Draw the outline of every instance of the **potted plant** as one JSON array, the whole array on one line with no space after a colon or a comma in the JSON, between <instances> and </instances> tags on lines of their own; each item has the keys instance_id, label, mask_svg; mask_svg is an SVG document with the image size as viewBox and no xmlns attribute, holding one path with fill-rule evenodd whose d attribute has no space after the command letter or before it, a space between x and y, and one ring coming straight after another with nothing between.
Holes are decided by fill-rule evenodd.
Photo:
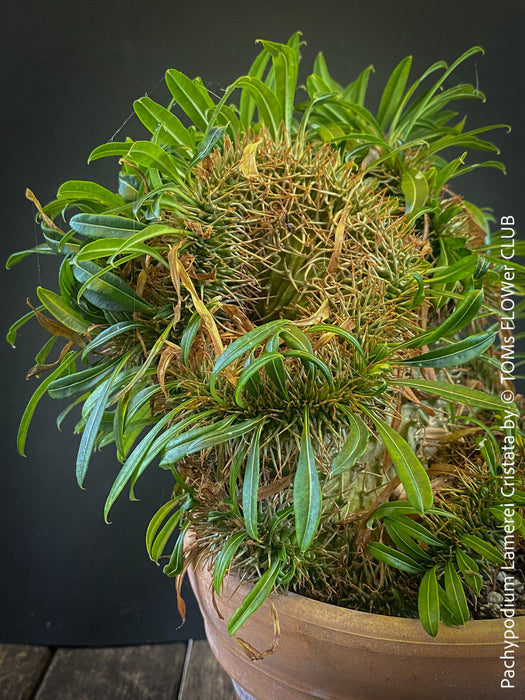
<instances>
[{"instance_id":1,"label":"potted plant","mask_svg":"<svg viewBox=\"0 0 525 700\"><path fill-rule=\"evenodd\" d=\"M372 65L345 88L335 81L319 53L301 101L296 101L300 40L299 32L284 45L265 40L254 65L215 101L200 80L169 69L165 81L174 99L166 108L145 96L134 103L135 113L151 134L150 140L111 142L94 149L89 160L115 156L121 166L117 194L96 182L69 181L59 187L56 200L43 207L30 191L45 242L11 257L8 266L32 252L60 255L59 292L37 288L40 304L11 327L8 340L33 316L51 335L28 374L42 379L21 421L17 447L23 455L30 418L41 395L70 401L57 420L82 407L75 430L82 435L75 469L81 487L94 451L112 443L122 466L104 506L106 520L116 499L127 489L132 500L140 476L156 461L173 475L173 495L153 516L145 534L149 555L158 564L168 550L164 573L176 577L181 615L180 583L189 567L212 646L246 697L380 697L413 697L443 697L444 688L468 692L478 676L480 699L518 685L516 640L523 631L520 604L523 521L522 432L509 364L501 386L500 356L494 346L498 331L510 363L513 357L511 314L499 304L501 282L517 295L522 291L504 248L512 227L490 237L488 213L456 194L454 179L478 167L504 168L498 161L464 164L471 150L498 150L479 135L500 125L467 130L449 103L484 96L470 84L448 85L454 69L481 49L468 50L449 67L440 60L409 84L410 56L399 63L389 78L375 115L364 106ZM508 642L510 666L497 659ZM53 360L55 342L63 345Z\"/></svg>"}]
</instances>

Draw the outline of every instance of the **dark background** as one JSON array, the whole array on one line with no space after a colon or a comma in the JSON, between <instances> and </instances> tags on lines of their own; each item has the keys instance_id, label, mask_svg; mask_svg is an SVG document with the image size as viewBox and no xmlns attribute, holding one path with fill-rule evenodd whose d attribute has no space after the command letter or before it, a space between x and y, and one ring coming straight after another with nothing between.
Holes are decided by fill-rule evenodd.
<instances>
[{"instance_id":1,"label":"dark background","mask_svg":"<svg viewBox=\"0 0 525 700\"><path fill-rule=\"evenodd\" d=\"M414 56L413 76L439 58L450 62L471 45L480 44L487 52L462 65L454 81L474 82L487 94L487 104L468 104L470 126L502 122L513 124L511 135L496 135L508 173L506 177L495 171L479 171L458 182L458 189L473 202L493 207L496 216L511 215L522 221L524 134L523 77L525 73L524 34L525 6L518 0L504 2L361 2L325 0L320 3L177 2L166 0L23 1L4 8L1 53L1 133L5 143L2 164L2 259L15 250L35 245L34 209L23 197L28 185L44 203L53 198L60 183L70 179L96 179L113 189L117 170L114 158L85 164L90 150L119 132L115 140L146 135L132 112L131 102L146 93L166 105L169 98L163 83L164 70L173 66L192 76L200 75L209 89L218 94L238 75L247 71L257 52L254 39L265 38L283 42L298 28L304 33L302 77L309 71L316 53L322 49L335 78L346 84L371 62L376 68L369 93L373 107L392 67L408 53ZM180 629L173 584L146 556L143 533L151 515L169 496L171 477L160 470L150 469L137 488L140 503L117 502L112 514L113 525L104 525L102 511L105 497L119 467L109 447L92 461L84 492L75 485L74 468L78 436L71 435L71 419L59 434L54 419L61 407L50 400L41 401L30 430L26 460L16 454L17 423L37 382L23 380L44 337L34 322L20 332L16 352L1 342L3 467L0 473L0 608L0 642L90 645L168 641L201 636L204 630L194 603L190 603L187 624ZM26 296L35 301L37 284L56 289L51 257L29 258L1 277L2 331L27 310Z\"/></svg>"}]
</instances>

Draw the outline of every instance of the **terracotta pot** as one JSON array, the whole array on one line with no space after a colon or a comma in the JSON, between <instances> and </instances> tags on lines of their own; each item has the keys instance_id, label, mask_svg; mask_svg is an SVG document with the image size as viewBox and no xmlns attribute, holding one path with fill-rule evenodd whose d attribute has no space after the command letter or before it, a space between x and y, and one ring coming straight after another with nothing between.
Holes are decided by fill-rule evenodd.
<instances>
[{"instance_id":1,"label":"terracotta pot","mask_svg":"<svg viewBox=\"0 0 525 700\"><path fill-rule=\"evenodd\" d=\"M503 620L472 621L460 629L442 626L435 640L422 631L419 621L358 612L311 600L295 594L272 596L279 618L281 636L277 651L259 661L250 661L236 640L228 636L226 622L251 587L232 576L226 581L220 598L215 599L224 620L220 619L213 603L211 592L211 574L205 566L196 571L190 570L189 577L203 614L207 636L214 654L232 679L241 700L303 700L308 697L335 700L429 700L460 699L493 700L500 697L525 697L525 645L507 652L509 667L514 659L514 689L502 689L500 683L504 676L505 627ZM271 646L274 628L270 607L267 600L241 629L239 635L261 652ZM525 641L525 617L514 618L514 633Z\"/></svg>"}]
</instances>

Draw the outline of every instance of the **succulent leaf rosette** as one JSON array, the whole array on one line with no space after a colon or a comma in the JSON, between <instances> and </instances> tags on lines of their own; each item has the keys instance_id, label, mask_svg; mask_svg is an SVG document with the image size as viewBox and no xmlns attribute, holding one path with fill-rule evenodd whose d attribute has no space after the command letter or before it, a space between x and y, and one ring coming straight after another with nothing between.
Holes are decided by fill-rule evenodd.
<instances>
[{"instance_id":1,"label":"succulent leaf rosette","mask_svg":"<svg viewBox=\"0 0 525 700\"><path fill-rule=\"evenodd\" d=\"M449 66L440 60L410 83L411 57L402 60L388 79L375 115L365 105L371 65L346 87L334 81L320 53L303 88L297 85L301 40L298 32L285 45L267 41L247 74L237 79L218 101L199 79L168 69L165 82L173 98L167 108L144 96L133 104L136 115L152 136L148 140L111 142L94 149L89 159L115 158L120 167L117 193L91 181L68 181L59 187L56 199L43 207L30 191L45 242L11 257L9 266L31 253L59 255L58 291L37 288L40 304L11 327L10 342L21 325L33 317L51 334L29 374L41 379L21 422L18 445L23 455L30 418L41 395L70 400L58 423L73 409L82 409L75 429L82 434L75 471L82 486L94 451L112 444L122 465L106 501L105 518L123 491L133 495L147 467L156 463L173 475L173 496L157 510L147 529L146 544L151 558L180 581L189 564L204 556L213 564L216 593L230 569L253 582L253 589L228 623L232 635L273 590L292 590L321 600L373 612L420 617L425 630L435 636L439 621L459 626L470 618L482 589L502 562L502 501L498 486L501 457L500 415L510 407L498 398L498 293L504 263L497 257L498 234L489 235L489 215L454 192L455 179L481 166L504 170L498 161L469 162L470 151L498 151L482 134L503 125L468 130L449 103L484 97L473 85L451 83L454 69L481 49L471 49ZM516 503L524 505L522 471L516 470ZM515 531L525 533L520 515Z\"/></svg>"}]
</instances>

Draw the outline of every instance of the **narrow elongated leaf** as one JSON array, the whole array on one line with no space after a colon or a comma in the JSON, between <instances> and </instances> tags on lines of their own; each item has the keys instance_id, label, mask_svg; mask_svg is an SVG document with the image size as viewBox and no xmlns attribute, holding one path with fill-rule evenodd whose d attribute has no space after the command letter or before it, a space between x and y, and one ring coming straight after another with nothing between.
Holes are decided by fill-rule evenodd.
<instances>
[{"instance_id":1,"label":"narrow elongated leaf","mask_svg":"<svg viewBox=\"0 0 525 700\"><path fill-rule=\"evenodd\" d=\"M293 487L293 500L297 541L302 552L308 549L315 536L321 515L322 496L310 434L308 409L305 409L303 429L300 450Z\"/></svg>"},{"instance_id":2,"label":"narrow elongated leaf","mask_svg":"<svg viewBox=\"0 0 525 700\"><path fill-rule=\"evenodd\" d=\"M70 225L73 230L78 233L89 238L128 238L137 232L145 228L145 225L133 219L128 219L121 216L105 215L97 215L81 213L72 217L70 221Z\"/></svg>"},{"instance_id":3,"label":"narrow elongated leaf","mask_svg":"<svg viewBox=\"0 0 525 700\"><path fill-rule=\"evenodd\" d=\"M282 353L282 357L294 357L299 359L306 365L314 366L318 368L324 376L330 388L333 388L333 378L330 370L326 364L315 355L308 352L297 350L290 350Z\"/></svg>"},{"instance_id":4,"label":"narrow elongated leaf","mask_svg":"<svg viewBox=\"0 0 525 700\"><path fill-rule=\"evenodd\" d=\"M299 59L298 51L289 46L269 41L263 40L261 42L264 47L271 55L274 70L275 86L275 93L280 103L285 126L288 131L291 127L294 106L294 100L297 80Z\"/></svg>"},{"instance_id":5,"label":"narrow elongated leaf","mask_svg":"<svg viewBox=\"0 0 525 700\"><path fill-rule=\"evenodd\" d=\"M214 564L213 579L213 583L214 589L217 595L220 595L222 585L226 572L239 548L247 536L246 532L242 531L236 533L228 538L224 544Z\"/></svg>"},{"instance_id":6,"label":"narrow elongated leaf","mask_svg":"<svg viewBox=\"0 0 525 700\"><path fill-rule=\"evenodd\" d=\"M38 286L37 294L44 307L61 323L72 330L83 335L87 333L92 324L87 321L66 302L62 297L51 291Z\"/></svg>"},{"instance_id":7,"label":"narrow elongated leaf","mask_svg":"<svg viewBox=\"0 0 525 700\"><path fill-rule=\"evenodd\" d=\"M429 187L424 173L414 168L404 169L401 180L401 186L405 199L405 209L406 213L420 210L425 205L429 192Z\"/></svg>"},{"instance_id":8,"label":"narrow elongated leaf","mask_svg":"<svg viewBox=\"0 0 525 700\"><path fill-rule=\"evenodd\" d=\"M486 350L493 345L496 335L495 333L490 331L470 336L461 341L446 346L437 350L431 351L409 359L398 362L398 364L408 366L441 368L454 367L462 365L479 356Z\"/></svg>"},{"instance_id":9,"label":"narrow elongated leaf","mask_svg":"<svg viewBox=\"0 0 525 700\"><path fill-rule=\"evenodd\" d=\"M280 356L265 366L266 372L278 390L282 397L288 400L289 396L286 384L286 371L282 357ZM274 334L267 342L264 350L265 354L269 353L278 354L279 344L279 334Z\"/></svg>"},{"instance_id":10,"label":"narrow elongated leaf","mask_svg":"<svg viewBox=\"0 0 525 700\"><path fill-rule=\"evenodd\" d=\"M422 513L432 507L433 497L429 478L423 466L408 444L397 432L362 405L360 407L363 411L374 423L382 440L383 441L407 495L408 501Z\"/></svg>"},{"instance_id":11,"label":"narrow elongated leaf","mask_svg":"<svg viewBox=\"0 0 525 700\"><path fill-rule=\"evenodd\" d=\"M163 573L169 577L174 577L180 575L184 568L184 538L189 526L187 524L179 533L176 543L174 547L168 563L163 568Z\"/></svg>"},{"instance_id":12,"label":"narrow elongated leaf","mask_svg":"<svg viewBox=\"0 0 525 700\"><path fill-rule=\"evenodd\" d=\"M263 354L245 367L238 379L235 394L235 402L241 407L245 407L246 404L242 398L243 389L253 381L253 379L258 377L258 373L263 367L271 365L276 361L282 361L282 357L278 352Z\"/></svg>"},{"instance_id":13,"label":"narrow elongated leaf","mask_svg":"<svg viewBox=\"0 0 525 700\"><path fill-rule=\"evenodd\" d=\"M91 152L88 159L88 163L101 158L114 156L121 157L127 154L131 145L132 140L121 142L114 142L112 141L97 147Z\"/></svg>"},{"instance_id":14,"label":"narrow elongated leaf","mask_svg":"<svg viewBox=\"0 0 525 700\"><path fill-rule=\"evenodd\" d=\"M449 600L452 603L454 616L458 618L462 624L466 623L469 619L470 615L464 590L457 572L452 563L447 561L444 572L445 582L445 591Z\"/></svg>"},{"instance_id":15,"label":"narrow elongated leaf","mask_svg":"<svg viewBox=\"0 0 525 700\"><path fill-rule=\"evenodd\" d=\"M327 324L315 324L307 329L307 332L321 332L335 335L342 338L351 344L357 351L362 358L362 359L366 361L366 357L361 344L354 336L347 331L335 325Z\"/></svg>"},{"instance_id":16,"label":"narrow elongated leaf","mask_svg":"<svg viewBox=\"0 0 525 700\"><path fill-rule=\"evenodd\" d=\"M425 570L422 565L410 556L404 553L378 542L370 542L367 547L370 554L380 561L408 573L420 573Z\"/></svg>"},{"instance_id":17,"label":"narrow elongated leaf","mask_svg":"<svg viewBox=\"0 0 525 700\"><path fill-rule=\"evenodd\" d=\"M475 560L458 547L455 553L458 566L463 578L469 587L478 594L480 593L482 585L482 577L478 574L479 567Z\"/></svg>"},{"instance_id":18,"label":"narrow elongated leaf","mask_svg":"<svg viewBox=\"0 0 525 700\"><path fill-rule=\"evenodd\" d=\"M116 364L119 362L120 358L115 358L111 360L101 362L86 369L57 379L51 382L48 389L49 396L54 399L60 399L67 398L93 390L97 386L112 372Z\"/></svg>"},{"instance_id":19,"label":"narrow elongated leaf","mask_svg":"<svg viewBox=\"0 0 525 700\"><path fill-rule=\"evenodd\" d=\"M478 254L470 254L462 258L453 264L445 267L440 267L434 268L433 276L429 283L433 286L437 285L453 283L463 280L472 275L476 268L479 258Z\"/></svg>"},{"instance_id":20,"label":"narrow elongated leaf","mask_svg":"<svg viewBox=\"0 0 525 700\"><path fill-rule=\"evenodd\" d=\"M426 632L434 638L438 633L440 616L440 604L438 587L435 566L424 574L419 587L418 598L418 610L421 623Z\"/></svg>"},{"instance_id":21,"label":"narrow elongated leaf","mask_svg":"<svg viewBox=\"0 0 525 700\"><path fill-rule=\"evenodd\" d=\"M410 556L415 560L421 562L428 562L433 560L428 553L419 546L410 535L407 530L403 528L401 523L397 519L393 518L385 517L384 522L387 531L394 544L403 552Z\"/></svg>"},{"instance_id":22,"label":"narrow elongated leaf","mask_svg":"<svg viewBox=\"0 0 525 700\"><path fill-rule=\"evenodd\" d=\"M368 429L360 417L356 414L345 410L344 412L347 418L349 428L346 440L341 450L335 457L332 463L332 474L339 474L352 467L367 449L369 437Z\"/></svg>"},{"instance_id":23,"label":"narrow elongated leaf","mask_svg":"<svg viewBox=\"0 0 525 700\"><path fill-rule=\"evenodd\" d=\"M201 321L201 316L196 311L190 319L184 330L180 343L181 353L181 358L184 364L187 366L190 352L194 340L200 327Z\"/></svg>"},{"instance_id":24,"label":"narrow elongated leaf","mask_svg":"<svg viewBox=\"0 0 525 700\"><path fill-rule=\"evenodd\" d=\"M179 506L179 501L173 498L161 506L149 522L146 533L146 548L150 558L152 558L151 551L151 547L160 527L160 526L165 519L173 510Z\"/></svg>"},{"instance_id":25,"label":"narrow elongated leaf","mask_svg":"<svg viewBox=\"0 0 525 700\"><path fill-rule=\"evenodd\" d=\"M282 560L276 559L271 566L261 577L255 584L243 600L240 606L236 609L228 623L227 627L229 635L233 636L250 616L252 615L269 596L281 571L282 565Z\"/></svg>"},{"instance_id":26,"label":"narrow elongated leaf","mask_svg":"<svg viewBox=\"0 0 525 700\"><path fill-rule=\"evenodd\" d=\"M214 102L205 89L200 85L179 71L174 69L167 70L165 78L167 87L184 112L201 131L206 131L207 123L206 114L207 110L214 107Z\"/></svg>"},{"instance_id":27,"label":"narrow elongated leaf","mask_svg":"<svg viewBox=\"0 0 525 700\"><path fill-rule=\"evenodd\" d=\"M230 423L220 424L215 424L214 429L212 429L200 438L182 443L166 452L160 463L161 466L173 463L187 456L196 452L200 452L224 443L235 440L253 430L263 419L257 418L232 425Z\"/></svg>"},{"instance_id":28,"label":"narrow elongated leaf","mask_svg":"<svg viewBox=\"0 0 525 700\"><path fill-rule=\"evenodd\" d=\"M135 112L141 121L152 134L157 134L158 139L167 145L192 147L192 140L182 122L171 112L145 95L134 102L134 108Z\"/></svg>"},{"instance_id":29,"label":"narrow elongated leaf","mask_svg":"<svg viewBox=\"0 0 525 700\"><path fill-rule=\"evenodd\" d=\"M50 247L47 243L43 243L38 245L33 248L20 251L10 255L6 263L6 269L10 270L9 269L16 264L28 256L32 254L56 255L56 250Z\"/></svg>"},{"instance_id":30,"label":"narrow elongated leaf","mask_svg":"<svg viewBox=\"0 0 525 700\"><path fill-rule=\"evenodd\" d=\"M443 547L444 543L442 542L425 527L419 523L403 514L399 514L394 517L391 516L390 520L395 520L397 528L408 536L425 543L437 547Z\"/></svg>"},{"instance_id":31,"label":"narrow elongated leaf","mask_svg":"<svg viewBox=\"0 0 525 700\"><path fill-rule=\"evenodd\" d=\"M213 369L210 382L210 392L214 395L214 387L219 373L242 356L249 352L272 335L291 325L288 321L276 320L255 328L236 340L227 347L217 360Z\"/></svg>"},{"instance_id":32,"label":"narrow elongated leaf","mask_svg":"<svg viewBox=\"0 0 525 700\"><path fill-rule=\"evenodd\" d=\"M18 451L21 456L25 456L24 450L27 434L34 412L39 401L46 392L51 384L68 371L73 362L74 362L80 351L67 353L59 366L49 375L45 379L41 381L38 387L31 397L27 405L21 420L18 432L17 441L17 445Z\"/></svg>"},{"instance_id":33,"label":"narrow elongated leaf","mask_svg":"<svg viewBox=\"0 0 525 700\"><path fill-rule=\"evenodd\" d=\"M14 349L15 345L17 332L21 326L22 326L30 320L36 317L33 311L31 311L26 314L13 323L10 327L6 336L7 341ZM36 311L41 311L44 309L44 305L37 307Z\"/></svg>"},{"instance_id":34,"label":"narrow elongated leaf","mask_svg":"<svg viewBox=\"0 0 525 700\"><path fill-rule=\"evenodd\" d=\"M236 80L235 85L243 90L243 95L245 94L251 98L257 107L259 119L267 128L271 136L275 138L278 133L280 123L283 117L280 103L272 90L261 80L255 76L245 76Z\"/></svg>"},{"instance_id":35,"label":"narrow elongated leaf","mask_svg":"<svg viewBox=\"0 0 525 700\"><path fill-rule=\"evenodd\" d=\"M76 475L78 485L83 489L83 484L90 460L96 441L100 427L108 401L115 389L114 382L129 359L131 353L127 353L125 357L121 359L113 371L110 377L105 382L104 390L100 392L100 395L96 404L91 412L82 436L77 456L76 465Z\"/></svg>"},{"instance_id":36,"label":"narrow elongated leaf","mask_svg":"<svg viewBox=\"0 0 525 700\"><path fill-rule=\"evenodd\" d=\"M377 114L377 119L383 130L386 130L390 122L396 113L402 100L407 81L410 71L412 61L412 57L408 56L401 61L393 71L387 83L383 92Z\"/></svg>"},{"instance_id":37,"label":"narrow elongated leaf","mask_svg":"<svg viewBox=\"0 0 525 700\"><path fill-rule=\"evenodd\" d=\"M430 344L446 336L451 335L461 330L471 322L476 316L482 305L484 298L483 290L476 289L469 292L457 307L444 322L437 327L397 346L398 349L405 348L415 348Z\"/></svg>"},{"instance_id":38,"label":"narrow elongated leaf","mask_svg":"<svg viewBox=\"0 0 525 700\"><path fill-rule=\"evenodd\" d=\"M510 406L502 401L498 396L489 394L465 387L445 382L434 381L419 379L405 378L397 380L391 380L390 384L406 386L428 393L439 396L444 399L458 403L462 403L468 406L481 408L489 410L498 411L505 409L510 410Z\"/></svg>"},{"instance_id":39,"label":"narrow elongated leaf","mask_svg":"<svg viewBox=\"0 0 525 700\"><path fill-rule=\"evenodd\" d=\"M89 181L73 180L63 183L60 187L57 193L57 199L69 201L85 200L102 204L109 208L117 208L123 206L124 202L121 196L112 192L98 183Z\"/></svg>"},{"instance_id":40,"label":"narrow elongated leaf","mask_svg":"<svg viewBox=\"0 0 525 700\"><path fill-rule=\"evenodd\" d=\"M178 460L171 458L177 456L180 451L184 451L186 444L194 442L203 438L209 434L219 431L230 426L236 417L230 416L215 423L206 423L182 432L178 430L174 437L167 442L164 447L163 459L161 465L170 464Z\"/></svg>"},{"instance_id":41,"label":"narrow elongated leaf","mask_svg":"<svg viewBox=\"0 0 525 700\"><path fill-rule=\"evenodd\" d=\"M476 535L466 534L467 533L461 535L461 541L463 544L490 561L499 564L505 564L505 559L499 550L494 546Z\"/></svg>"},{"instance_id":42,"label":"narrow elongated leaf","mask_svg":"<svg viewBox=\"0 0 525 700\"><path fill-rule=\"evenodd\" d=\"M88 284L84 294L89 301L99 308L110 311L150 311L150 306L140 297L119 277L109 272L105 272L98 277L94 276L102 272L102 268L92 262L87 261L74 264L72 268L75 278L82 284Z\"/></svg>"},{"instance_id":43,"label":"narrow elongated leaf","mask_svg":"<svg viewBox=\"0 0 525 700\"><path fill-rule=\"evenodd\" d=\"M158 248L153 248L142 243L129 243L127 239L114 237L108 239L98 239L84 245L79 251L75 257L76 262L96 260L102 258L106 258L120 254L125 255L133 254L137 257L144 256L148 256L156 260L168 269L169 265L164 257L160 253Z\"/></svg>"},{"instance_id":44,"label":"narrow elongated leaf","mask_svg":"<svg viewBox=\"0 0 525 700\"><path fill-rule=\"evenodd\" d=\"M183 510L179 509L177 512L170 516L161 529L153 542L151 549L150 557L154 562L159 563L159 558L161 557L168 542L173 533L176 529L183 514Z\"/></svg>"},{"instance_id":45,"label":"narrow elongated leaf","mask_svg":"<svg viewBox=\"0 0 525 700\"><path fill-rule=\"evenodd\" d=\"M89 354L98 348L104 345L114 338L131 331L140 328L144 328L144 323L137 321L124 321L115 324L101 331L84 349L82 355L82 360L85 361Z\"/></svg>"},{"instance_id":46,"label":"narrow elongated leaf","mask_svg":"<svg viewBox=\"0 0 525 700\"><path fill-rule=\"evenodd\" d=\"M182 169L175 157L169 154L159 145L149 141L137 141L130 147L127 157L139 166L150 168L156 168L163 174L175 182L181 182L183 173Z\"/></svg>"},{"instance_id":47,"label":"narrow elongated leaf","mask_svg":"<svg viewBox=\"0 0 525 700\"><path fill-rule=\"evenodd\" d=\"M258 518L257 507L257 496L259 484L260 456L259 452L260 444L260 438L263 425L262 422L255 431L252 440L248 454L244 477L242 503L244 519L247 533L253 540L259 540L257 529L257 522Z\"/></svg>"}]
</instances>

